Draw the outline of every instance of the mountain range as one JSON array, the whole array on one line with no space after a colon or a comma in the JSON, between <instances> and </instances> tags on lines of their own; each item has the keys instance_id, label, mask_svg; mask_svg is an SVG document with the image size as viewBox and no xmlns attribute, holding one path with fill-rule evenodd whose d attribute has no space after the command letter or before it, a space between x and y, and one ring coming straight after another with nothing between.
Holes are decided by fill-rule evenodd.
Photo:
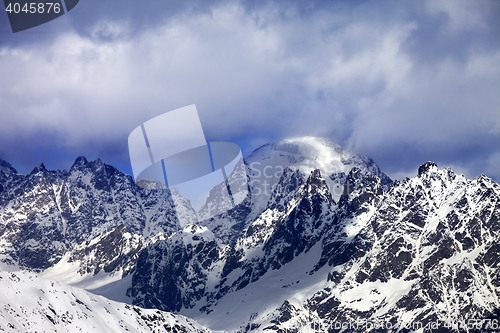
<instances>
[{"instance_id":1,"label":"mountain range","mask_svg":"<svg viewBox=\"0 0 500 333\"><path fill-rule=\"evenodd\" d=\"M187 322L189 318L212 330L225 330L229 332L483 332L497 330L500 301L500 233L500 185L483 175L475 179L467 179L448 168L441 169L433 162L422 163L415 177L392 182L372 160L321 138L301 137L273 142L260 147L245 159L244 169L248 186L248 195L240 204L214 217L193 225L191 221L200 220L186 199L181 210L173 204L173 200L183 200L175 190L139 188L131 177L102 162L78 158L69 171L48 171L42 164L27 175L21 175L5 161L0 161L0 283L11 281L9 273L21 276L25 286L55 283L55 293L76 289L87 295L97 294L107 297L93 303L120 301L136 311L160 311L162 318L178 318L187 332L207 329ZM1 292L0 300L0 328L22 322L3 310L14 301ZM206 201L212 209L219 209L215 189ZM55 311L59 313L73 301L70 297ZM52 312L42 301L37 313ZM36 293L23 292L24 298L39 297ZM229 177L242 177L240 170Z\"/></svg>"}]
</instances>

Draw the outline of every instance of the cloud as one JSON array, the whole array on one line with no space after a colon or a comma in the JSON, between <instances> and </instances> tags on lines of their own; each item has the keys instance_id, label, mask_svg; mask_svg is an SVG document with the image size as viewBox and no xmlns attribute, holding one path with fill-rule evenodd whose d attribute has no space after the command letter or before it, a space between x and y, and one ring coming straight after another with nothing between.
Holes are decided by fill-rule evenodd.
<instances>
[{"instance_id":1,"label":"cloud","mask_svg":"<svg viewBox=\"0 0 500 333\"><path fill-rule=\"evenodd\" d=\"M464 0L446 0L434 1L428 0L425 4L428 11L433 15L444 15L446 18L446 27L445 32L450 32L452 33L487 28L484 21L484 17L491 3L487 1L472 2Z\"/></svg>"},{"instance_id":2,"label":"cloud","mask_svg":"<svg viewBox=\"0 0 500 333\"><path fill-rule=\"evenodd\" d=\"M126 137L137 125L164 112L195 103L208 140L239 142L247 153L258 144L288 136L307 135L325 136L372 157L391 175L413 174L420 164L432 158L442 166L456 165L475 176L484 171L500 177L493 163L478 163L474 159L493 161L499 152L500 127L498 87L500 83L500 46L497 41L498 23L490 17L498 9L494 2L466 3L456 8L445 1L420 4L366 1L354 5L350 2L315 3L273 2L256 4L247 2L187 2L183 8L174 6L160 15L160 2L153 2L147 15L132 16L135 4L127 3L114 13L107 1L100 7L85 6L79 14L62 22L66 29L55 36L41 37L45 42L0 43L0 78L0 100L1 110L0 141L14 143L0 147L3 158L34 150L28 144L34 140L50 142L54 151L64 150L66 155L99 154L108 163L128 164ZM28 165L34 161L26 156L23 161Z\"/></svg>"}]
</instances>

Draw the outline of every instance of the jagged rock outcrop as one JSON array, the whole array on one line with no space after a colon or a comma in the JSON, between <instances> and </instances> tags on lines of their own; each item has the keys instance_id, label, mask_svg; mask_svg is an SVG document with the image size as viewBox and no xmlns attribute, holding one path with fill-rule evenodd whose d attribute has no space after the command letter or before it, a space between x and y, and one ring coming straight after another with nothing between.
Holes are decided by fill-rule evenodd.
<instances>
[{"instance_id":1,"label":"jagged rock outcrop","mask_svg":"<svg viewBox=\"0 0 500 333\"><path fill-rule=\"evenodd\" d=\"M69 171L48 171L43 164L25 177L13 172L6 176L3 172L2 189L0 193L0 238L3 245L0 249L0 258L1 262L22 268L41 271L55 265L69 252L75 250L73 257L81 257L82 251L92 252L99 249L81 249L96 239L118 228L125 228L130 233L146 240L160 233L173 233L181 228L168 190L146 190L135 185L131 177L108 165L99 160L89 161L80 156ZM111 258L112 262L103 262L94 267L110 267L118 262ZM119 269L131 264L124 262L135 256L123 257ZM89 273L97 273L99 269L91 272L89 266L82 269ZM103 260L107 257L105 253L95 255ZM109 247L104 251L112 251Z\"/></svg>"}]
</instances>

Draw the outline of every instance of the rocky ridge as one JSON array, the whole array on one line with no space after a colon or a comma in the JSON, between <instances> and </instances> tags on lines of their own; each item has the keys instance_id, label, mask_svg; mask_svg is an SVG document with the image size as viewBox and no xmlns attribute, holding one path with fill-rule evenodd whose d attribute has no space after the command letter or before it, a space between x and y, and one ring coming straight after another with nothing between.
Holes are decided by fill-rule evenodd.
<instances>
[{"instance_id":1,"label":"rocky ridge","mask_svg":"<svg viewBox=\"0 0 500 333\"><path fill-rule=\"evenodd\" d=\"M118 290L135 305L183 314L211 328L236 332L314 329L323 332L337 332L346 324L353 332L408 332L414 330L428 331L457 332L494 330L500 307L499 247L500 185L483 175L471 180L430 162L422 164L415 178L391 182L372 161L321 139L307 137L271 143L260 148L245 161L249 194L239 205L198 225L179 223L178 216L189 218L189 207L180 215L173 211L170 191L139 189L129 177L98 160L90 162L80 157L69 172L47 171L43 165L28 175L0 172L0 236L3 267L37 270L46 274L55 271L73 272L76 277L109 275L113 281L125 277L128 284Z\"/></svg>"},{"instance_id":2,"label":"rocky ridge","mask_svg":"<svg viewBox=\"0 0 500 333\"><path fill-rule=\"evenodd\" d=\"M158 276L190 276L191 284L180 278L167 289L176 291L178 301L166 294L153 307L186 314L215 329L228 328L237 331L300 329L311 322L333 332L339 323L371 323L374 329L361 325L353 331L377 331L392 332L386 327L398 327L403 330L410 325L422 325L428 331L437 324L442 331L463 331L463 323L472 320L479 321L495 314L500 304L500 286L498 277L500 198L500 186L485 176L470 180L429 162L421 166L417 177L394 183L387 191L380 177L353 168L348 175L343 193L337 203L333 199L319 170L313 171L304 183L289 194L285 204L277 192L268 207L231 246L218 244L214 238L198 237L196 243L165 240L155 245L154 255L144 250L138 263L156 263L154 271L162 273ZM131 290L135 305L148 306L141 291L144 284L133 282ZM196 262L206 264L196 267L173 254L191 251L196 254ZM155 280L148 270L138 269L134 274L135 281ZM294 179L293 174L301 171L286 170L281 180ZM226 312L237 318L232 325L227 323ZM195 249L210 249L208 257ZM245 303L245 307L235 307L235 302ZM175 260L164 259L170 253ZM283 182L279 188L288 188Z\"/></svg>"}]
</instances>

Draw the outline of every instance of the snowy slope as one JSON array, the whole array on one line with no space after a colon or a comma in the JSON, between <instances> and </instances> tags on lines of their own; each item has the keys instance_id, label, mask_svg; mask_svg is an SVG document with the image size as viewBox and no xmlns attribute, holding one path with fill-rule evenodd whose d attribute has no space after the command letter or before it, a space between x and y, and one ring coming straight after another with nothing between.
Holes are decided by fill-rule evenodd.
<instances>
[{"instance_id":1,"label":"snowy slope","mask_svg":"<svg viewBox=\"0 0 500 333\"><path fill-rule=\"evenodd\" d=\"M128 232L126 227L122 225L118 227L114 230L96 237L89 241L83 242L74 246L72 250L67 252L55 265L43 271L41 274L42 278L57 280L75 286L88 289L94 289L126 277L134 268L140 252L149 244L163 238L161 234L157 237L147 241L140 235Z\"/></svg>"},{"instance_id":2,"label":"snowy slope","mask_svg":"<svg viewBox=\"0 0 500 333\"><path fill-rule=\"evenodd\" d=\"M101 296L94 295L82 289L71 287L62 283L42 279L32 272L0 272L0 330L4 332L117 332L210 332L210 330L189 319L182 316L156 310L148 310L118 302L111 301Z\"/></svg>"}]
</instances>

